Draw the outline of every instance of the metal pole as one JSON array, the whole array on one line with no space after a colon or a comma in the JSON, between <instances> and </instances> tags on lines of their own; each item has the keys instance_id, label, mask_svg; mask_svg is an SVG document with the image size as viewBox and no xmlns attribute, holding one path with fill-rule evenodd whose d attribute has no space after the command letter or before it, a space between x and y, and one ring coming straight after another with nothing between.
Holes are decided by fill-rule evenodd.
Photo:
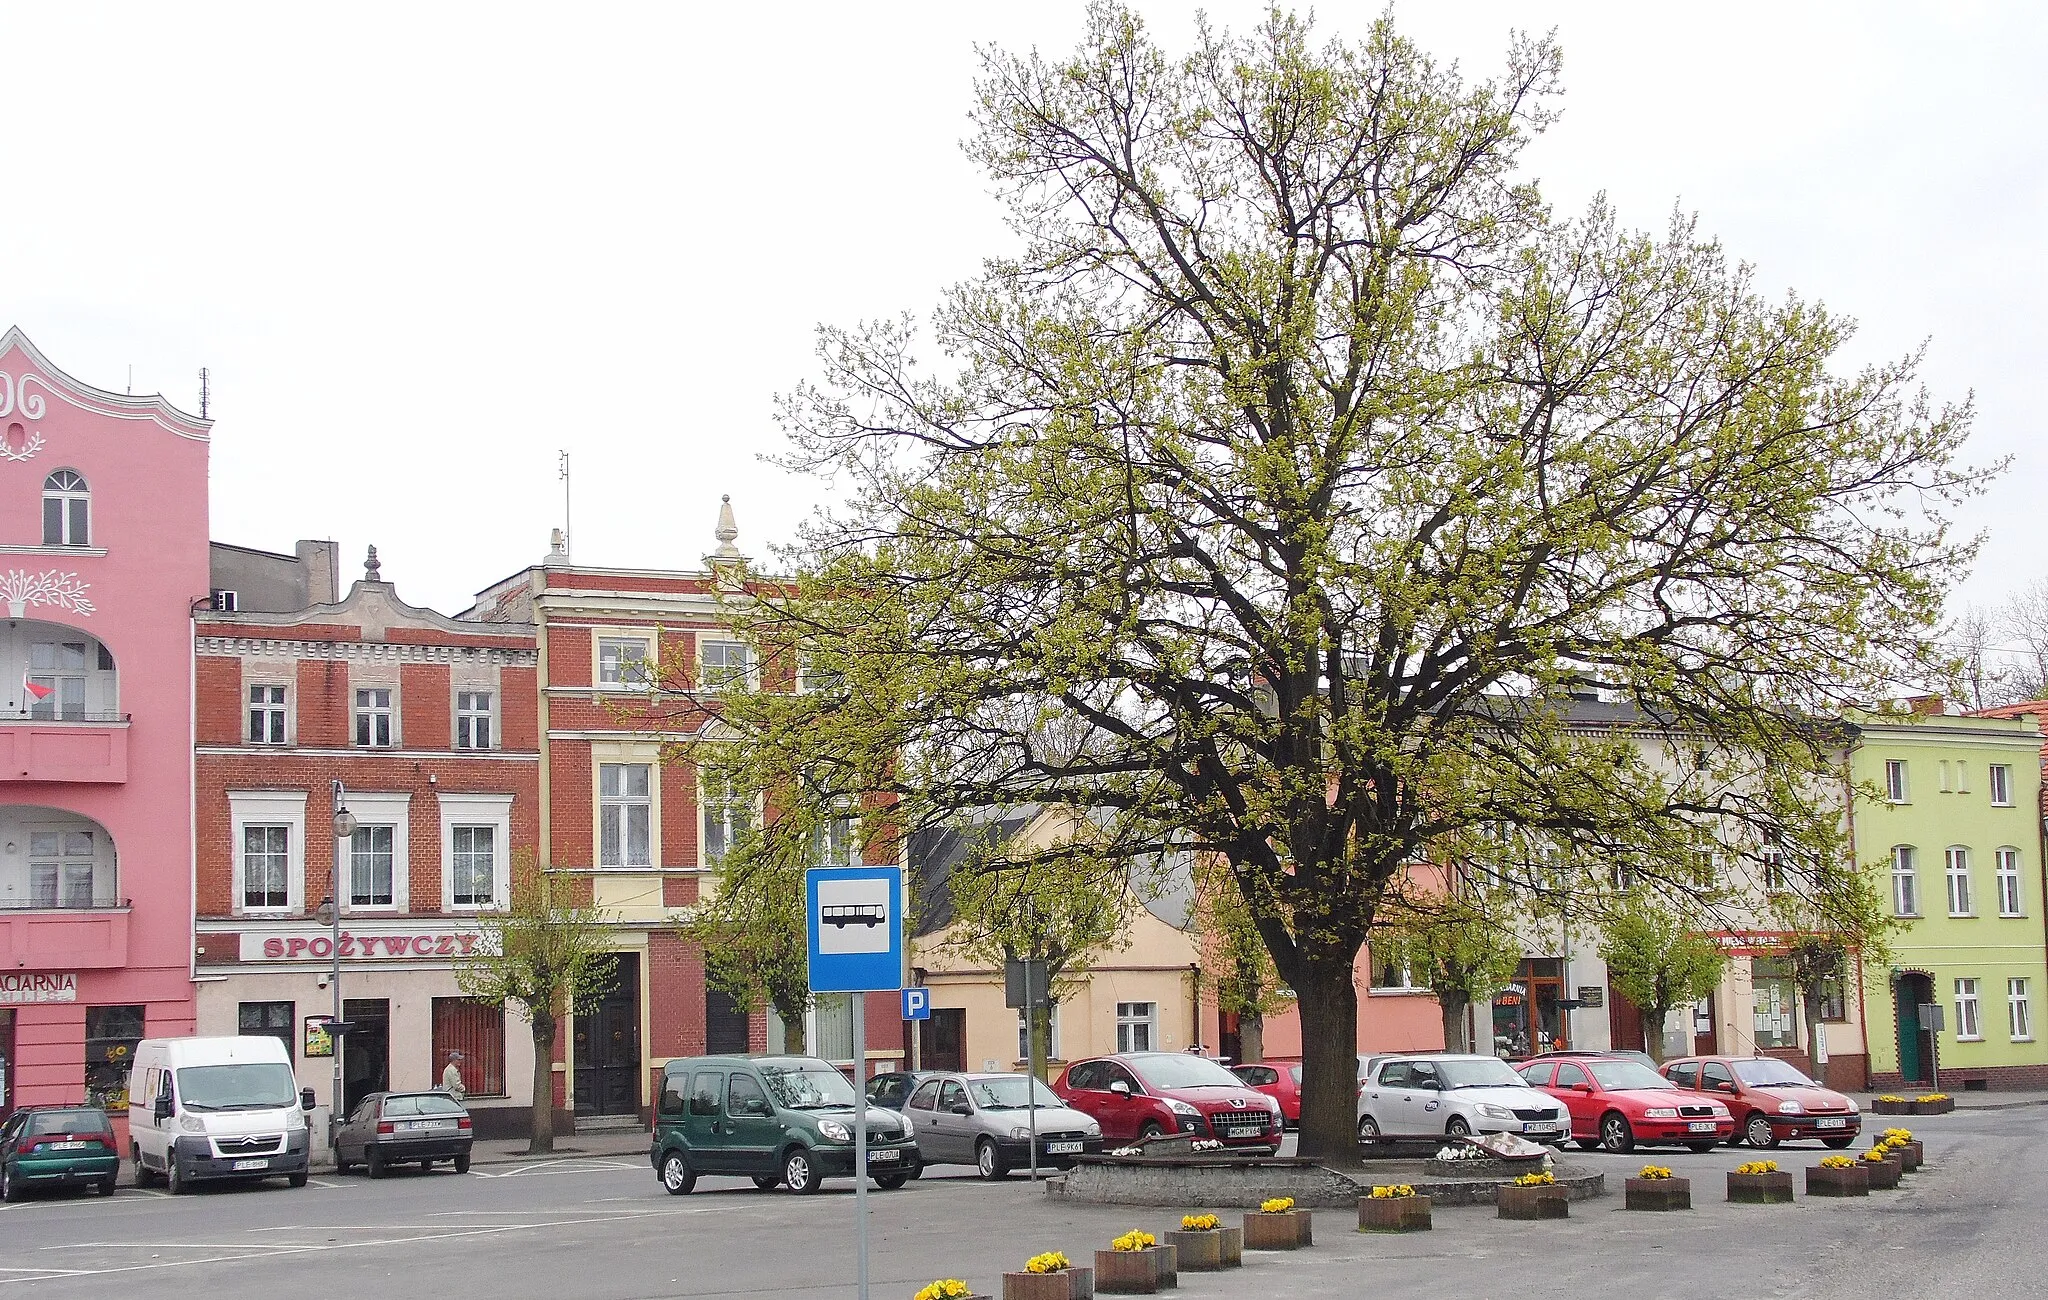
<instances>
[{"instance_id":1,"label":"metal pole","mask_svg":"<svg viewBox=\"0 0 2048 1300\"><path fill-rule=\"evenodd\" d=\"M1034 973L1040 969L1035 958L1026 962L1025 975L1027 1009L1028 1067L1027 1098L1030 1132L1030 1152L1029 1163L1030 1177L1034 1183L1039 1179L1038 1163L1038 1132L1036 1122L1036 1094L1040 1078L1038 1024L1036 1013L1038 999Z\"/></svg>"},{"instance_id":2,"label":"metal pole","mask_svg":"<svg viewBox=\"0 0 2048 1300\"><path fill-rule=\"evenodd\" d=\"M869 1300L869 1272L867 1206L867 1116L865 1046L865 1022L866 992L850 993L853 1016L853 1046L856 1101L855 1114L855 1199L857 1230L857 1280L859 1300Z\"/></svg>"},{"instance_id":3,"label":"metal pole","mask_svg":"<svg viewBox=\"0 0 2048 1300\"><path fill-rule=\"evenodd\" d=\"M339 834L341 828L340 815L346 807L344 783L337 779L332 782L334 820L333 825L335 850L331 875L332 895L331 922L331 959L330 982L332 993L332 1020L342 1022L343 1010L340 952L340 925L342 909L342 881L343 841ZM329 1135L331 1152L336 1149L335 1142L344 1107L343 1089L344 1085L343 1056L346 1034L330 1033L333 1055L333 1072Z\"/></svg>"}]
</instances>

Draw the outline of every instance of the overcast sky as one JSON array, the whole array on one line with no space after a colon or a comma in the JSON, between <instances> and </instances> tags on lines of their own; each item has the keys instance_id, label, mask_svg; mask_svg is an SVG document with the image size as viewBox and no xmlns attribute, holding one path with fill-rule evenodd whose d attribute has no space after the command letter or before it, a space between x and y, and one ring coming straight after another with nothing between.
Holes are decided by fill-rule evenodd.
<instances>
[{"instance_id":1,"label":"overcast sky","mask_svg":"<svg viewBox=\"0 0 2048 1300\"><path fill-rule=\"evenodd\" d=\"M1007 239L985 184L959 153L978 42L1065 53L1081 29L1080 2L732 5L31 5L0 0L12 132L0 171L0 325L19 323L59 367L105 388L156 391L193 410L202 365L213 374L213 536L285 551L299 535L338 538L351 571L370 542L407 599L455 612L486 584L541 557L563 511L556 450L573 455L575 558L628 566L694 566L709 549L719 493L732 493L746 551L759 556L822 500L819 487L756 460L777 444L771 399L810 373L813 326L925 308ZM1403 2L1396 20L1426 47L1478 76L1498 69L1511 27L1557 28L1566 54L1564 117L1527 157L1561 211L1607 189L1627 223L1661 229L1674 204L1693 212L1775 291L1789 286L1863 322L1851 361L1892 357L1930 339L1926 376L1939 397L1977 396L1976 459L2015 454L2016 467L1965 522L1990 536L1969 596L1988 601L2048 569L2048 473L2040 454L2038 382L2048 278L2044 256L2047 6L2028 4ZM1158 35L1181 49L1196 5L1159 0L1139 6ZM1321 31L1362 34L1377 4L1322 3ZM1209 4L1220 24L1249 27L1256 5Z\"/></svg>"}]
</instances>

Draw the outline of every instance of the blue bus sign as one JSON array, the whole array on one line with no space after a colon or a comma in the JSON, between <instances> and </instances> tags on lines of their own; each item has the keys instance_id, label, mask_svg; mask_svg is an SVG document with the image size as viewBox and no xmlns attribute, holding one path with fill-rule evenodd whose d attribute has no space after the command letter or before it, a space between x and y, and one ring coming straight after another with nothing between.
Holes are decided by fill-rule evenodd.
<instances>
[{"instance_id":1,"label":"blue bus sign","mask_svg":"<svg viewBox=\"0 0 2048 1300\"><path fill-rule=\"evenodd\" d=\"M806 874L810 991L817 993L862 992L899 989L903 984L904 960L900 868L893 866L865 866L846 868L811 868Z\"/></svg>"}]
</instances>

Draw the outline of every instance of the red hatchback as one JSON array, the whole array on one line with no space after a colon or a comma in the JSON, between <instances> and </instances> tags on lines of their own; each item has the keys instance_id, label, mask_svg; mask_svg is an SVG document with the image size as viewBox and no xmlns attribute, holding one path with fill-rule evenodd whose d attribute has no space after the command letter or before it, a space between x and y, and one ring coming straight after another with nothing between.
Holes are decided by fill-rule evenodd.
<instances>
[{"instance_id":1,"label":"red hatchback","mask_svg":"<svg viewBox=\"0 0 2048 1300\"><path fill-rule=\"evenodd\" d=\"M1283 1122L1278 1102L1248 1086L1216 1062L1190 1053L1125 1053L1076 1062L1065 1069L1053 1089L1070 1106L1098 1120L1107 1146L1174 1133L1220 1141L1230 1148L1276 1155L1282 1138Z\"/></svg>"},{"instance_id":2,"label":"red hatchback","mask_svg":"<svg viewBox=\"0 0 2048 1300\"><path fill-rule=\"evenodd\" d=\"M1718 1101L1694 1096L1636 1060L1614 1057L1545 1057L1517 1067L1527 1081L1562 1102L1570 1115L1570 1133L1583 1149L1627 1153L1638 1143L1683 1144L1703 1153L1731 1137L1736 1124L1730 1110Z\"/></svg>"},{"instance_id":3,"label":"red hatchback","mask_svg":"<svg viewBox=\"0 0 2048 1300\"><path fill-rule=\"evenodd\" d=\"M1681 1088L1703 1093L1725 1103L1735 1116L1736 1138L1759 1148L1773 1148L1786 1139L1817 1139L1833 1149L1851 1146L1860 1128L1860 1110L1849 1097L1819 1085L1785 1061L1768 1057L1692 1057L1666 1063L1663 1073Z\"/></svg>"},{"instance_id":4,"label":"red hatchback","mask_svg":"<svg viewBox=\"0 0 2048 1300\"><path fill-rule=\"evenodd\" d=\"M1230 1071L1248 1086L1270 1097L1280 1105L1283 1121L1287 1127L1298 1127L1301 1107L1300 1090L1302 1067L1300 1063L1281 1061L1236 1065Z\"/></svg>"}]
</instances>

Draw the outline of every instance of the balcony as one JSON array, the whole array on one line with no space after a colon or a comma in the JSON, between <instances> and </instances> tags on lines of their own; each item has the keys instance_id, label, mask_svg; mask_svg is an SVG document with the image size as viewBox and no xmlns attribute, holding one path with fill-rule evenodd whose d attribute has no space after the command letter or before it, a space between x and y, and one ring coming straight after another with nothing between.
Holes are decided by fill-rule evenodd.
<instances>
[{"instance_id":1,"label":"balcony","mask_svg":"<svg viewBox=\"0 0 2048 1300\"><path fill-rule=\"evenodd\" d=\"M80 713L53 718L19 717L0 718L0 782L34 782L119 784L127 781L129 717L122 713Z\"/></svg>"},{"instance_id":2,"label":"balcony","mask_svg":"<svg viewBox=\"0 0 2048 1300\"><path fill-rule=\"evenodd\" d=\"M119 968L128 965L128 934L131 909L126 899L112 905L69 908L36 908L9 902L0 903L0 970L66 971Z\"/></svg>"}]
</instances>

